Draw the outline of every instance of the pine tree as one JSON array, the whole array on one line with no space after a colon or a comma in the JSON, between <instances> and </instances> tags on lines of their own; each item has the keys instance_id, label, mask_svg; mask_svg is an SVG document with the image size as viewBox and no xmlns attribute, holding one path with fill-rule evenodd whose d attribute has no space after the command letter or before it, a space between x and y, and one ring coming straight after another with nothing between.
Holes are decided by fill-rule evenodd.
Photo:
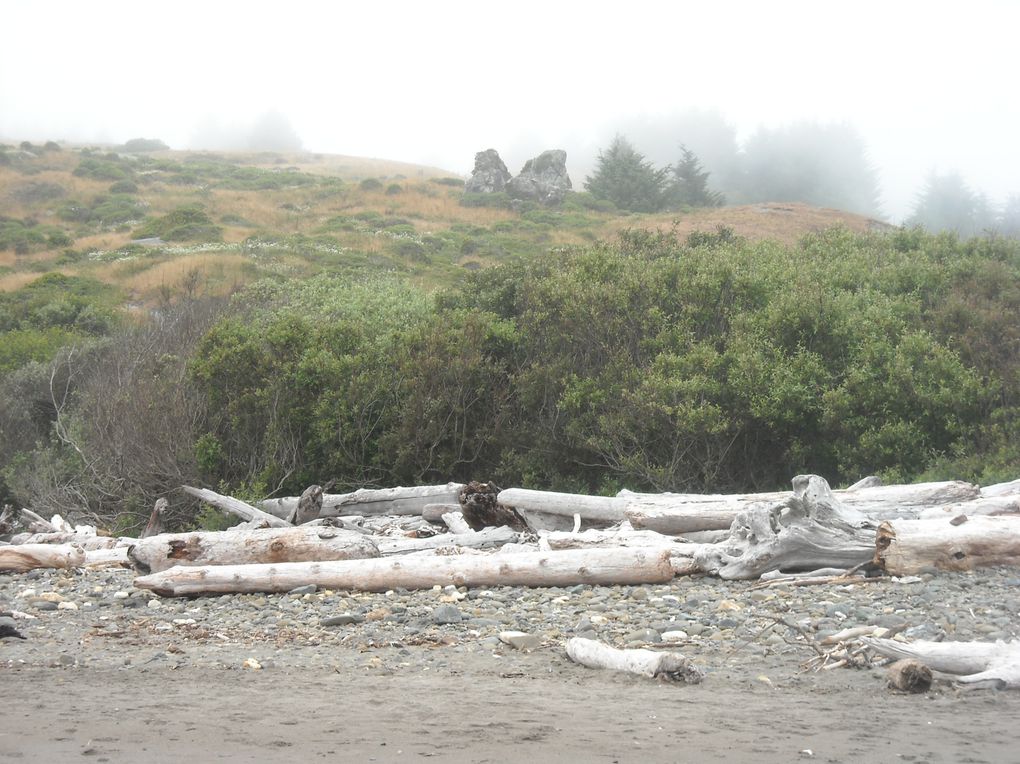
<instances>
[{"instance_id":1,"label":"pine tree","mask_svg":"<svg viewBox=\"0 0 1020 764\"><path fill-rule=\"evenodd\" d=\"M584 183L585 189L595 197L613 202L618 209L638 212L652 212L660 210L664 205L667 170L657 169L622 136L617 135L607 150L599 152L596 170Z\"/></svg>"},{"instance_id":2,"label":"pine tree","mask_svg":"<svg viewBox=\"0 0 1020 764\"><path fill-rule=\"evenodd\" d=\"M665 194L672 206L712 207L723 206L725 199L722 193L709 190L708 184L709 172L703 170L699 160L693 151L682 145L680 161L669 168L673 176Z\"/></svg>"}]
</instances>

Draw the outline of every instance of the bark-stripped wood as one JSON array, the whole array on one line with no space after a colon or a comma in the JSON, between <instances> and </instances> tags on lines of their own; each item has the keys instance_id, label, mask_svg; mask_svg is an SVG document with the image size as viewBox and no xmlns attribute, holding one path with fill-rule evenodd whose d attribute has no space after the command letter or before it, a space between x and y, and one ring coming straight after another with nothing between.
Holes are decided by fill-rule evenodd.
<instances>
[{"instance_id":1,"label":"bark-stripped wood","mask_svg":"<svg viewBox=\"0 0 1020 764\"><path fill-rule=\"evenodd\" d=\"M442 520L453 534L463 534L472 532L472 527L466 521L462 513L458 511L454 512L449 512L442 515Z\"/></svg>"},{"instance_id":2,"label":"bark-stripped wood","mask_svg":"<svg viewBox=\"0 0 1020 764\"><path fill-rule=\"evenodd\" d=\"M874 555L875 532L864 515L838 501L823 478L811 475L794 477L792 496L784 501L758 504L738 514L731 528L729 540L720 543L702 546L693 559L705 570L726 579L750 579L772 570L791 572L828 567L848 568L869 561Z\"/></svg>"},{"instance_id":3,"label":"bark-stripped wood","mask_svg":"<svg viewBox=\"0 0 1020 764\"><path fill-rule=\"evenodd\" d=\"M87 555L81 547L73 544L23 544L0 547L0 571L22 572L37 568L58 568L65 569L83 566Z\"/></svg>"},{"instance_id":4,"label":"bark-stripped wood","mask_svg":"<svg viewBox=\"0 0 1020 764\"><path fill-rule=\"evenodd\" d=\"M515 488L502 490L498 495L498 504L513 508L520 513L533 529L565 530L573 525L575 515L579 516L584 527L606 527L623 521L626 500L616 497L591 496ZM546 516L553 516L554 523L542 522Z\"/></svg>"},{"instance_id":5,"label":"bark-stripped wood","mask_svg":"<svg viewBox=\"0 0 1020 764\"><path fill-rule=\"evenodd\" d=\"M782 502L794 496L790 491L765 493L722 495L687 494L646 494L623 492L618 496L626 501L625 515L634 527L674 535L700 531L728 529L737 515L755 504ZM958 481L906 485L878 486L863 481L850 489L831 492L843 505L875 520L917 516L923 509L948 505L980 498L980 491L976 486Z\"/></svg>"},{"instance_id":6,"label":"bark-stripped wood","mask_svg":"<svg viewBox=\"0 0 1020 764\"><path fill-rule=\"evenodd\" d=\"M422 513L422 518L428 522L435 524L443 524L442 516L447 513L452 512L460 512L461 508L459 503L432 503L424 505Z\"/></svg>"},{"instance_id":7,"label":"bark-stripped wood","mask_svg":"<svg viewBox=\"0 0 1020 764\"><path fill-rule=\"evenodd\" d=\"M875 562L891 575L905 575L932 569L963 571L991 565L1020 565L1020 517L1014 515L969 517L964 514L950 517L915 520L898 520L883 522L877 530Z\"/></svg>"},{"instance_id":8,"label":"bark-stripped wood","mask_svg":"<svg viewBox=\"0 0 1020 764\"><path fill-rule=\"evenodd\" d=\"M146 526L141 535L142 538L158 535L164 532L165 528L165 514L168 508L168 501L164 498L160 498L155 502L154 507Z\"/></svg>"},{"instance_id":9,"label":"bark-stripped wood","mask_svg":"<svg viewBox=\"0 0 1020 764\"><path fill-rule=\"evenodd\" d=\"M386 489L361 489L347 494L324 494L319 517L329 517L360 515L421 515L426 503L458 503L458 493L464 484L448 483L444 485L390 488ZM285 518L293 515L300 500L298 496L260 501L258 505L262 510L275 516Z\"/></svg>"},{"instance_id":10,"label":"bark-stripped wood","mask_svg":"<svg viewBox=\"0 0 1020 764\"><path fill-rule=\"evenodd\" d=\"M177 567L135 579L135 586L152 590L164 596L253 592L285 592L299 586L314 584L324 588L346 590L383 591L396 588L429 589L436 585L474 586L568 586L580 584L603 585L661 583L671 580L673 573L667 553L656 550L632 549L597 549L500 555L409 556L347 561L192 567Z\"/></svg>"},{"instance_id":11,"label":"bark-stripped wood","mask_svg":"<svg viewBox=\"0 0 1020 764\"><path fill-rule=\"evenodd\" d=\"M592 668L615 670L651 678L659 678L691 684L701 683L705 674L694 665L692 661L680 653L655 651L646 649L617 649L595 640L576 637L567 640L565 648L567 656L576 663Z\"/></svg>"},{"instance_id":12,"label":"bark-stripped wood","mask_svg":"<svg viewBox=\"0 0 1020 764\"><path fill-rule=\"evenodd\" d=\"M246 521L258 520L267 523L268 527L281 528L293 527L290 523L235 498L222 495L208 489L203 489L186 486L181 487L187 493L226 512L236 515Z\"/></svg>"},{"instance_id":13,"label":"bark-stripped wood","mask_svg":"<svg viewBox=\"0 0 1020 764\"><path fill-rule=\"evenodd\" d=\"M1020 641L1002 642L945 642L919 641L904 643L888 639L863 637L862 641L882 655L896 659L911 659L919 661L934 671L952 675L955 680L963 684L1008 689L1020 689Z\"/></svg>"},{"instance_id":14,"label":"bark-stripped wood","mask_svg":"<svg viewBox=\"0 0 1020 764\"><path fill-rule=\"evenodd\" d=\"M144 574L158 572L175 566L230 565L262 563L356 559L378 557L380 553L374 539L363 534L342 529L319 526L298 526L289 528L259 530L163 534L138 540L129 548L128 557L135 569Z\"/></svg>"}]
</instances>

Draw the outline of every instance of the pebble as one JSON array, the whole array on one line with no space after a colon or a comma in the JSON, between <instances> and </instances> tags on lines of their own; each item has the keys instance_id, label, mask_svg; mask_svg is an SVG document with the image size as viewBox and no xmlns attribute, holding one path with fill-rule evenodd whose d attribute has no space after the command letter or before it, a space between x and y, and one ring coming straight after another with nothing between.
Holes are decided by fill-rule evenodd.
<instances>
[{"instance_id":1,"label":"pebble","mask_svg":"<svg viewBox=\"0 0 1020 764\"><path fill-rule=\"evenodd\" d=\"M463 620L463 616L459 608L451 604L443 604L434 609L432 616L433 623L440 625L454 624L459 623Z\"/></svg>"}]
</instances>

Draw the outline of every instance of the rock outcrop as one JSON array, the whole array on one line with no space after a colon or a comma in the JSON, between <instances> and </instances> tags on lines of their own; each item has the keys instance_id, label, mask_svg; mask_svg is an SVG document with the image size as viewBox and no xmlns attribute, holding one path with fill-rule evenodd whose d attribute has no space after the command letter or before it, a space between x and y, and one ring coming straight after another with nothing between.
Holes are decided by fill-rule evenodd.
<instances>
[{"instance_id":1,"label":"rock outcrop","mask_svg":"<svg viewBox=\"0 0 1020 764\"><path fill-rule=\"evenodd\" d=\"M555 205L561 202L572 185L566 169L566 151L557 149L544 151L538 157L528 160L520 173L508 183L506 190L512 198L533 200L545 205Z\"/></svg>"},{"instance_id":2,"label":"rock outcrop","mask_svg":"<svg viewBox=\"0 0 1020 764\"><path fill-rule=\"evenodd\" d=\"M471 176L465 185L465 193L493 193L505 191L510 180L511 176L506 166L495 149L488 149L476 153L474 168Z\"/></svg>"}]
</instances>

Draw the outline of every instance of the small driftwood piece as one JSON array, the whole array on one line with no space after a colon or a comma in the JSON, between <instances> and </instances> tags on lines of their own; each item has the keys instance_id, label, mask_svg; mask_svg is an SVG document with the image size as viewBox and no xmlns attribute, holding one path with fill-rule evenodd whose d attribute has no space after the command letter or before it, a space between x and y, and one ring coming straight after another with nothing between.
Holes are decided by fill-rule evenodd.
<instances>
[{"instance_id":1,"label":"small driftwood piece","mask_svg":"<svg viewBox=\"0 0 1020 764\"><path fill-rule=\"evenodd\" d=\"M704 678L704 672L695 666L692 661L680 653L672 652L662 652L645 649L617 649L595 640L577 637L567 640L565 648L567 656L573 661L587 667L620 671L650 678L658 678L692 684L700 683Z\"/></svg>"},{"instance_id":2,"label":"small driftwood piece","mask_svg":"<svg viewBox=\"0 0 1020 764\"><path fill-rule=\"evenodd\" d=\"M888 681L890 688L910 693L920 693L928 691L932 685L933 677L932 669L915 659L902 659L891 664L888 668Z\"/></svg>"},{"instance_id":3,"label":"small driftwood piece","mask_svg":"<svg viewBox=\"0 0 1020 764\"><path fill-rule=\"evenodd\" d=\"M666 553L655 550L577 550L551 553L539 552L513 554L421 555L344 561L190 567L177 567L135 579L135 586L152 590L164 596L258 592L286 592L296 587L313 584L330 589L380 591L399 588L412 589L431 589L434 585L560 587L580 584L617 585L666 582L672 579L673 571Z\"/></svg>"},{"instance_id":4,"label":"small driftwood piece","mask_svg":"<svg viewBox=\"0 0 1020 764\"><path fill-rule=\"evenodd\" d=\"M880 654L897 660L913 659L940 673L952 675L957 682L979 688L1020 689L1020 641L987 643L983 642L943 642L919 641L904 643L889 639L862 637L863 642Z\"/></svg>"},{"instance_id":5,"label":"small driftwood piece","mask_svg":"<svg viewBox=\"0 0 1020 764\"><path fill-rule=\"evenodd\" d=\"M874 556L875 532L866 518L836 499L825 480L819 476L809 475L793 478L793 496L779 502L757 504L738 514L731 528L729 540L721 543L701 546L693 558L702 569L726 579L752 579L770 571L794 572L828 567L849 568L868 561Z\"/></svg>"},{"instance_id":6,"label":"small driftwood piece","mask_svg":"<svg viewBox=\"0 0 1020 764\"><path fill-rule=\"evenodd\" d=\"M85 563L86 553L80 546L72 544L23 544L0 547L0 571L23 572L36 568L59 568L63 569L79 567Z\"/></svg>"},{"instance_id":7,"label":"small driftwood piece","mask_svg":"<svg viewBox=\"0 0 1020 764\"><path fill-rule=\"evenodd\" d=\"M289 528L256 530L230 530L219 532L197 532L160 535L137 540L129 549L128 557L134 569L144 574L157 572L176 566L224 565L357 559L379 557L379 551L372 537L353 531L320 526L299 526Z\"/></svg>"},{"instance_id":8,"label":"small driftwood piece","mask_svg":"<svg viewBox=\"0 0 1020 764\"><path fill-rule=\"evenodd\" d=\"M462 513L458 511L454 512L449 512L442 515L442 520L453 534L463 534L472 532L472 527L466 521Z\"/></svg>"},{"instance_id":9,"label":"small driftwood piece","mask_svg":"<svg viewBox=\"0 0 1020 764\"><path fill-rule=\"evenodd\" d=\"M50 522L31 510L23 508L21 511L22 522L28 522L27 529L32 533L48 533L57 532L58 529Z\"/></svg>"},{"instance_id":10,"label":"small driftwood piece","mask_svg":"<svg viewBox=\"0 0 1020 764\"><path fill-rule=\"evenodd\" d=\"M463 484L448 483L444 485L390 488L386 489L362 489L346 494L323 494L319 517L389 515L421 515L425 505L432 503L458 503L458 493ZM299 506L300 497L285 497L285 498L265 500L257 503L262 510L280 518L292 517Z\"/></svg>"},{"instance_id":11,"label":"small driftwood piece","mask_svg":"<svg viewBox=\"0 0 1020 764\"><path fill-rule=\"evenodd\" d=\"M884 522L878 528L876 543L875 562L890 575L907 575L931 569L965 571L980 567L999 565L1020 566L1020 517L1014 515L969 517L964 514L953 517L917 520L899 520Z\"/></svg>"},{"instance_id":12,"label":"small driftwood piece","mask_svg":"<svg viewBox=\"0 0 1020 764\"><path fill-rule=\"evenodd\" d=\"M267 523L268 527L283 528L292 527L292 523L270 514L235 498L222 495L208 489L202 489L189 486L181 486L185 492L228 513L236 515L246 521L258 520Z\"/></svg>"},{"instance_id":13,"label":"small driftwood piece","mask_svg":"<svg viewBox=\"0 0 1020 764\"><path fill-rule=\"evenodd\" d=\"M442 516L447 513L452 512L461 512L461 507L459 503L431 503L425 505L422 512L422 518L428 522L435 524L443 524Z\"/></svg>"}]
</instances>

